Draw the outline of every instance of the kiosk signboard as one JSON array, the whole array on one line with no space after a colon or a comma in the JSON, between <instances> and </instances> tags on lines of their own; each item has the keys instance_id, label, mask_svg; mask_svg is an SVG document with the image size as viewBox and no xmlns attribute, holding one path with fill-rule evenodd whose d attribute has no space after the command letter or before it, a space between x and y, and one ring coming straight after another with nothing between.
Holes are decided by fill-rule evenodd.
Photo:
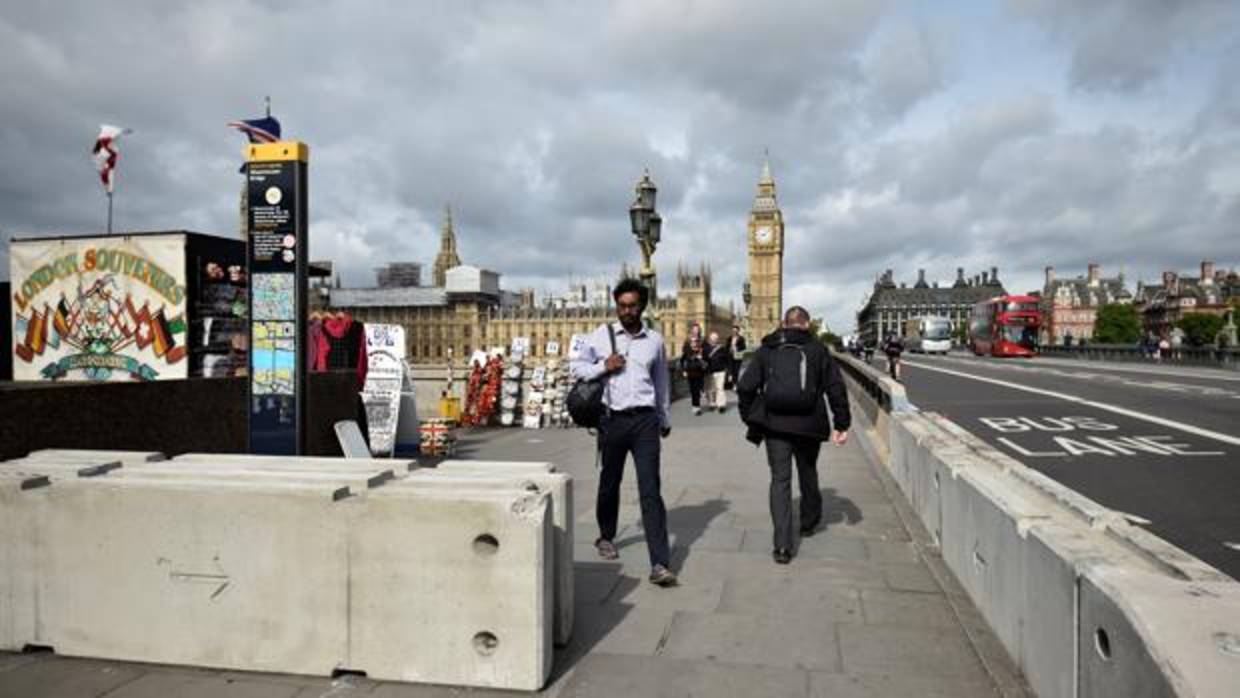
<instances>
[{"instance_id":1,"label":"kiosk signboard","mask_svg":"<svg viewBox=\"0 0 1240 698\"><path fill-rule=\"evenodd\" d=\"M249 425L250 453L294 456L305 451L305 345L308 254L306 199L308 147L299 141L249 145L247 169L248 191L248 235L250 350Z\"/></svg>"}]
</instances>

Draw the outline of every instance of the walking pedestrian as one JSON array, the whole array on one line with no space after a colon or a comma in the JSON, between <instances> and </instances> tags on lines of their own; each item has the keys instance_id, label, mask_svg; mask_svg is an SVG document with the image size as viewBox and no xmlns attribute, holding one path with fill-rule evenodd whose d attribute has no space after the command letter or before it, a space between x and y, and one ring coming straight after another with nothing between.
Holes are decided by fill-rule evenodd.
<instances>
[{"instance_id":1,"label":"walking pedestrian","mask_svg":"<svg viewBox=\"0 0 1240 698\"><path fill-rule=\"evenodd\" d=\"M733 325L731 329L731 335L729 338L729 347L731 360L731 364L729 368L729 384L734 391L741 366L743 355L747 347L745 340L738 325Z\"/></svg>"},{"instance_id":2,"label":"walking pedestrian","mask_svg":"<svg viewBox=\"0 0 1240 698\"><path fill-rule=\"evenodd\" d=\"M705 355L705 350L700 337L691 336L687 340L681 359L681 370L689 385L692 409L695 416L701 415L701 404L707 370L707 361Z\"/></svg>"},{"instance_id":3,"label":"walking pedestrian","mask_svg":"<svg viewBox=\"0 0 1240 698\"><path fill-rule=\"evenodd\" d=\"M663 337L657 332L644 326L641 316L649 301L649 289L636 279L624 279L612 290L619 323L601 326L588 336L577 358L571 362L570 370L574 378L588 380L607 375L604 402L606 408L598 429L598 445L601 457L601 469L596 504L596 515L599 531L594 547L602 559L615 560L619 556L614 540L617 531L621 485L625 460L631 453L637 478L642 521L651 569L649 581L659 586L674 586L678 579L670 567L670 549L660 475L661 439L671 434L669 372ZM613 332L615 337L614 354L610 337Z\"/></svg>"},{"instance_id":4,"label":"walking pedestrian","mask_svg":"<svg viewBox=\"0 0 1240 698\"><path fill-rule=\"evenodd\" d=\"M707 382L708 394L707 408L716 410L720 413L725 413L727 404L727 398L725 386L727 374L731 364L731 360L727 344L723 344L717 332L711 332L706 347L707 372L708 376Z\"/></svg>"},{"instance_id":5,"label":"walking pedestrian","mask_svg":"<svg viewBox=\"0 0 1240 698\"><path fill-rule=\"evenodd\" d=\"M739 413L751 430L747 437L759 443L765 438L768 464L771 472L769 498L773 529L773 559L778 564L787 564L791 561L793 544L791 500L792 461L794 457L801 495L799 518L801 537L812 536L823 518L823 502L818 483L816 464L822 442L829 440L838 446L846 444L851 420L845 386L838 365L827 350L809 331L810 315L803 307L792 306L785 314L782 328L763 338L759 349L741 374L738 385Z\"/></svg>"}]
</instances>

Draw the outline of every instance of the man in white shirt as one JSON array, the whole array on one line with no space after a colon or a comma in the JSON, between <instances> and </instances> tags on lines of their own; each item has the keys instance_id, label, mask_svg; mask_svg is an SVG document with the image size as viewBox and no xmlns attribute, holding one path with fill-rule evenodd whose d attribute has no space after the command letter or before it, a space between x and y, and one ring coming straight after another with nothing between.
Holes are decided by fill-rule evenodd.
<instances>
[{"instance_id":1,"label":"man in white shirt","mask_svg":"<svg viewBox=\"0 0 1240 698\"><path fill-rule=\"evenodd\" d=\"M607 407L599 426L599 445L602 463L596 506L596 513L600 534L594 545L602 558L612 560L619 557L614 542L618 523L619 497L625 459L632 452L638 483L643 524L651 567L650 581L660 586L673 586L678 580L671 570L665 506L661 494L660 467L661 438L671 433L669 414L670 399L668 366L663 336L642 324L641 316L649 300L649 290L635 279L624 279L613 291L619 323L613 325L616 349L613 354L607 325L601 326L589 335L570 369L574 378L590 380L607 375L604 402Z\"/></svg>"}]
</instances>

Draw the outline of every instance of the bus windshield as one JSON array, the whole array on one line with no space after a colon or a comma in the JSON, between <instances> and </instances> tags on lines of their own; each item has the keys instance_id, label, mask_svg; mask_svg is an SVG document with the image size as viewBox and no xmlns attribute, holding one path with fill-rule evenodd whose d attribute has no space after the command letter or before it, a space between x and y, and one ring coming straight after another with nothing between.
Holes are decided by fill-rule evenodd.
<instances>
[{"instance_id":1,"label":"bus windshield","mask_svg":"<svg viewBox=\"0 0 1240 698\"><path fill-rule=\"evenodd\" d=\"M930 340L943 340L950 338L950 331L947 323L929 323L926 328L924 338Z\"/></svg>"},{"instance_id":2,"label":"bus windshield","mask_svg":"<svg viewBox=\"0 0 1240 698\"><path fill-rule=\"evenodd\" d=\"M1030 349L1034 348L1036 341L1036 329L1029 326L1006 325L1001 327L1001 339Z\"/></svg>"},{"instance_id":3,"label":"bus windshield","mask_svg":"<svg viewBox=\"0 0 1240 698\"><path fill-rule=\"evenodd\" d=\"M1016 302L1008 302L1004 310L1006 312L1036 312L1040 309L1037 303L1029 302Z\"/></svg>"}]
</instances>

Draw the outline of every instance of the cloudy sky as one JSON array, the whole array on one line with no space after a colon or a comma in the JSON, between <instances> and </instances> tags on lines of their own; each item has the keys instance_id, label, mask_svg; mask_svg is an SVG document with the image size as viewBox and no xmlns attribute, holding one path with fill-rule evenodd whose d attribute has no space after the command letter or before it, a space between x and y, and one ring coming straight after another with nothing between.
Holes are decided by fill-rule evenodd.
<instances>
[{"instance_id":1,"label":"cloudy sky","mask_svg":"<svg viewBox=\"0 0 1240 698\"><path fill-rule=\"evenodd\" d=\"M904 3L867 0L466 2L277 1L24 3L6 0L0 14L0 237L102 232L107 204L87 156L101 122L135 129L122 144L115 217L117 230L185 229L236 236L241 136L223 125L231 119L259 117L267 94L287 136L311 145L311 256L336 261L347 285L370 285L374 267L392 260L432 261L444 204L453 205L462 259L503 273L502 286L561 293L569 281L614 275L620 262L639 258L626 220L635 182L647 166L658 186L665 238L656 256L665 292L678 261L713 266L717 302L738 301L745 270L745 226L766 148L788 226L785 295L846 332L876 275L888 267L910 283L922 267L930 279L951 282L959 265L972 274L996 265L1011 291L1039 288L1045 265L1074 276L1095 260L1109 274L1152 280L1164 268L1190 271L1207 257L1223 268L1240 266L1240 9L1234 0L1015 0ZM0 279L8 276L7 250L0 249Z\"/></svg>"}]
</instances>

